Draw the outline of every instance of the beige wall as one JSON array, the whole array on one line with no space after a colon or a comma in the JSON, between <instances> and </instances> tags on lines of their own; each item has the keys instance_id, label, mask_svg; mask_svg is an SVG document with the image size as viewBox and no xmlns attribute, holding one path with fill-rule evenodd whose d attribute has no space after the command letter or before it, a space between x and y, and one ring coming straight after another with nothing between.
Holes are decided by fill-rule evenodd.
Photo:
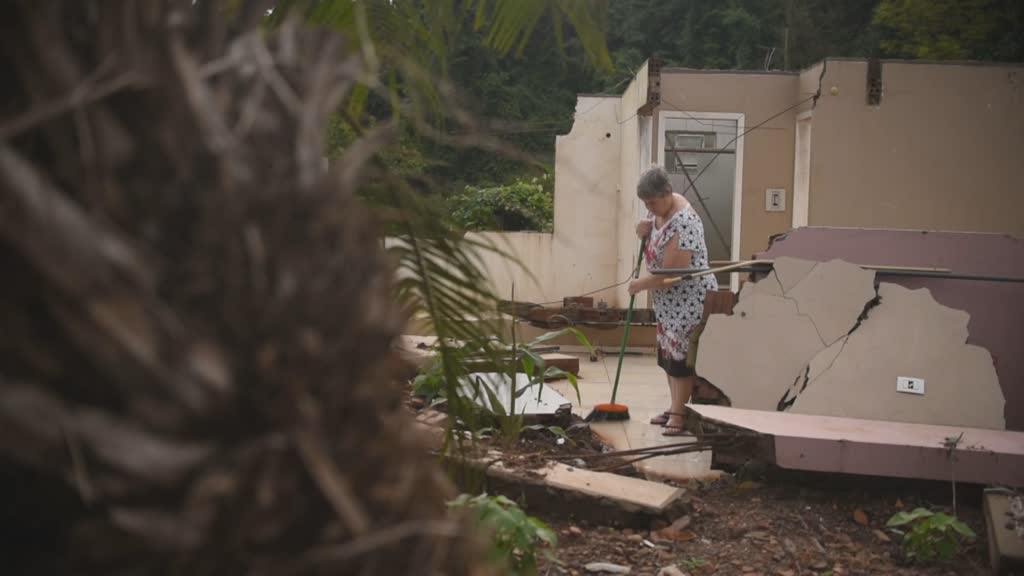
<instances>
[{"instance_id":1,"label":"beige wall","mask_svg":"<svg viewBox=\"0 0 1024 576\"><path fill-rule=\"evenodd\" d=\"M619 98L604 96L579 96L573 127L567 135L556 136L553 256L552 281L556 298L581 294L615 283L616 272L617 212L618 183L620 178L621 128L617 121ZM595 299L606 298L610 302L614 295L611 291L595 295Z\"/></svg>"},{"instance_id":2,"label":"beige wall","mask_svg":"<svg viewBox=\"0 0 1024 576\"><path fill-rule=\"evenodd\" d=\"M792 219L796 115L811 111L809 225L967 230L1024 234L1024 200L1016 175L1010 172L1024 148L1024 68L885 63L883 69L884 94L880 108L865 105L865 62L828 60L822 85L822 95L814 109L809 101L744 135L740 255L743 259L766 248L771 235L790 230ZM647 98L647 69L645 65L620 97L579 96L572 132L556 138L554 233L481 233L517 257L533 275L533 280L516 265L489 253L482 256L496 292L503 298L510 297L512 279L516 281L516 299L537 302L555 301L623 281L633 268L639 244L632 227L640 212L634 189L641 169L641 123L649 122L652 160L658 157L658 114L667 110L744 114L746 130L814 94L818 88L821 63L799 74L710 72L667 69L662 71L662 104L649 119L636 114ZM766 188L785 188L787 212L765 212L764 196ZM610 305L624 307L629 299L624 286L594 295Z\"/></svg>"},{"instance_id":3,"label":"beige wall","mask_svg":"<svg viewBox=\"0 0 1024 576\"><path fill-rule=\"evenodd\" d=\"M997 232L1024 236L1024 198L1020 177L1020 161L1024 147L1024 67L885 62L882 69L883 95L879 107L866 105L866 62L828 60L820 99L812 114L809 225ZM801 86L816 86L821 68L803 72Z\"/></svg>"},{"instance_id":4,"label":"beige wall","mask_svg":"<svg viewBox=\"0 0 1024 576\"><path fill-rule=\"evenodd\" d=\"M475 238L491 244L506 253L512 255L515 259L506 258L492 251L480 250L478 254L496 295L502 299L512 299L512 283L515 282L515 299L519 301L546 302L561 298L554 290L553 282L549 281L552 275L553 234L534 232L485 232L473 234Z\"/></svg>"},{"instance_id":5,"label":"beige wall","mask_svg":"<svg viewBox=\"0 0 1024 576\"><path fill-rule=\"evenodd\" d=\"M616 249L613 253L616 265L616 277L614 282L620 282L629 277L634 267L639 250L639 241L634 231L634 223L638 215L637 202L635 194L636 184L640 171L640 154L639 127L641 120L637 113L638 109L647 102L648 68L646 62L625 90L619 102L618 120L622 136L620 154L616 161L620 167L617 184L617 206ZM625 307L629 301L627 286L618 287L611 293L614 297L613 306Z\"/></svg>"},{"instance_id":6,"label":"beige wall","mask_svg":"<svg viewBox=\"0 0 1024 576\"><path fill-rule=\"evenodd\" d=\"M571 133L556 137L554 204L554 231L550 234L526 232L490 232L477 234L514 257L510 259L490 251L479 253L496 293L501 298L510 299L513 280L516 300L535 302L559 301L564 297L587 292L616 283L617 204L619 176L620 132L617 120L619 97L580 96L577 103L576 117ZM607 299L613 306L614 292L608 291L594 296Z\"/></svg>"},{"instance_id":7,"label":"beige wall","mask_svg":"<svg viewBox=\"0 0 1024 576\"><path fill-rule=\"evenodd\" d=\"M789 230L791 225L795 111L789 111L744 136L743 148L740 257L746 258L766 248L771 235ZM743 113L746 130L793 105L801 98L798 78L795 74L743 72L708 72L670 69L662 71L662 101L659 111L680 110L693 113L700 112ZM787 195L785 212L765 212L765 190L769 188L785 188ZM659 127L655 122L655 147Z\"/></svg>"}]
</instances>

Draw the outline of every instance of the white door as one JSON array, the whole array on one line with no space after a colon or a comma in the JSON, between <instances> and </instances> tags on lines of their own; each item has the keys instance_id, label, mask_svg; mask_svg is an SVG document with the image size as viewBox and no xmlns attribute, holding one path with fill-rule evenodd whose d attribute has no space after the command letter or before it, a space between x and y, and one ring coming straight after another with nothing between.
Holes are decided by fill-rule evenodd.
<instances>
[{"instance_id":1,"label":"white door","mask_svg":"<svg viewBox=\"0 0 1024 576\"><path fill-rule=\"evenodd\" d=\"M797 117L795 144L794 189L792 223L793 228L807 226L809 219L809 195L811 142L811 116L808 114Z\"/></svg>"},{"instance_id":2,"label":"white door","mask_svg":"<svg viewBox=\"0 0 1024 576\"><path fill-rule=\"evenodd\" d=\"M710 260L739 260L739 225L742 160L742 114L712 114L663 112L659 129L659 152L661 163L669 173L674 190L684 195L702 219ZM726 274L718 279L722 286L732 281Z\"/></svg>"}]
</instances>

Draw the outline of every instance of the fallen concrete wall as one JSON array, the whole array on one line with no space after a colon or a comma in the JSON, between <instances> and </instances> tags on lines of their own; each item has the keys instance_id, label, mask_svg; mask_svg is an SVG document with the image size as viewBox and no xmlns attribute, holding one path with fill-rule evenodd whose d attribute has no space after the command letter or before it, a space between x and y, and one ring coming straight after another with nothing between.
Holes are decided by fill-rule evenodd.
<instances>
[{"instance_id":1,"label":"fallen concrete wall","mask_svg":"<svg viewBox=\"0 0 1024 576\"><path fill-rule=\"evenodd\" d=\"M883 281L879 286L880 303L868 311L867 318L851 333L821 353L812 361L808 376L789 410L796 413L991 429L1005 429L1004 400L990 354L982 347L967 344L968 314L937 304L927 289L912 290ZM897 391L897 378L910 377L923 385L911 393Z\"/></svg>"},{"instance_id":2,"label":"fallen concrete wall","mask_svg":"<svg viewBox=\"0 0 1024 576\"><path fill-rule=\"evenodd\" d=\"M955 232L810 227L797 229L775 239L770 249L755 256L770 259L788 256L817 261L825 261L835 258L862 264L948 268L957 273L995 276L1024 277L1024 240L1007 235ZM885 281L913 289L927 287L937 303L969 313L968 342L983 347L991 354L1005 400L1004 415L1007 429L1024 432L1024 338L1024 284L913 277L885 277ZM965 382L964 387L971 388L973 384Z\"/></svg>"},{"instance_id":3,"label":"fallen concrete wall","mask_svg":"<svg viewBox=\"0 0 1024 576\"><path fill-rule=\"evenodd\" d=\"M723 392L730 399L732 407L775 411L791 387L806 374L808 365L815 357L852 330L866 307L875 298L874 273L838 260L822 264L794 259L780 259L775 270L760 282L745 284L731 316L711 315L700 340L696 365L696 372Z\"/></svg>"},{"instance_id":4,"label":"fallen concrete wall","mask_svg":"<svg viewBox=\"0 0 1024 576\"><path fill-rule=\"evenodd\" d=\"M883 281L876 290L874 273L838 259L822 263L783 257L776 260L773 271L760 281L746 285L732 316L712 316L701 339L696 366L698 374L719 388L730 400L733 407L761 410L787 410L804 414L995 429L1005 429L1004 400L990 353L982 347L967 344L969 314L938 304L926 289L912 290Z\"/></svg>"}]
</instances>

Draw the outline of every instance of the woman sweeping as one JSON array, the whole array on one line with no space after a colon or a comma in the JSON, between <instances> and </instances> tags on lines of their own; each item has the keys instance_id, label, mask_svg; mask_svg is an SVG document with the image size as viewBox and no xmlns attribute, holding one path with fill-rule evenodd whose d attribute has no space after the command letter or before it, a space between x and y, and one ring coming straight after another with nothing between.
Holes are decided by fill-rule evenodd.
<instances>
[{"instance_id":1,"label":"woman sweeping","mask_svg":"<svg viewBox=\"0 0 1024 576\"><path fill-rule=\"evenodd\" d=\"M651 420L652 424L664 426L663 436L685 436L684 426L686 405L692 394L695 382L694 372L686 366L691 333L701 321L706 291L719 289L714 275L707 275L668 284L668 276L648 275L630 282L629 293L633 295L646 290L652 292L657 328L657 351L658 363L666 373L670 396L670 408ZM709 265L702 221L692 206L682 195L674 193L666 170L656 166L642 174L637 184L637 194L649 212L648 218L637 223L636 230L639 237L648 239L644 256L647 269L705 268Z\"/></svg>"}]
</instances>

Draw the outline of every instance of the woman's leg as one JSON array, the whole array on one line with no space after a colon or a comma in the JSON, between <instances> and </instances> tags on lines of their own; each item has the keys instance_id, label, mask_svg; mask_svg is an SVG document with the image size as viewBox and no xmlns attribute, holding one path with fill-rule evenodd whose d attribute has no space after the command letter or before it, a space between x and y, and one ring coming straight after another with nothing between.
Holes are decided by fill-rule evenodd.
<instances>
[{"instance_id":1,"label":"woman's leg","mask_svg":"<svg viewBox=\"0 0 1024 576\"><path fill-rule=\"evenodd\" d=\"M669 377L669 384L671 392L671 416L668 421L666 426L670 428L681 428L685 422L685 417L686 405L690 400L693 390L695 382L695 378L693 375L684 377Z\"/></svg>"},{"instance_id":2,"label":"woman's leg","mask_svg":"<svg viewBox=\"0 0 1024 576\"><path fill-rule=\"evenodd\" d=\"M659 425L663 426L667 424L670 413L674 410L673 408L676 404L676 388L672 384L672 379L666 372L666 381L670 394L670 401L668 407L664 412L654 416L649 422L653 425Z\"/></svg>"},{"instance_id":3,"label":"woman's leg","mask_svg":"<svg viewBox=\"0 0 1024 576\"><path fill-rule=\"evenodd\" d=\"M668 412L676 412L677 400L678 386L674 385L673 378L666 373L666 378L668 387L670 394L670 402Z\"/></svg>"}]
</instances>

